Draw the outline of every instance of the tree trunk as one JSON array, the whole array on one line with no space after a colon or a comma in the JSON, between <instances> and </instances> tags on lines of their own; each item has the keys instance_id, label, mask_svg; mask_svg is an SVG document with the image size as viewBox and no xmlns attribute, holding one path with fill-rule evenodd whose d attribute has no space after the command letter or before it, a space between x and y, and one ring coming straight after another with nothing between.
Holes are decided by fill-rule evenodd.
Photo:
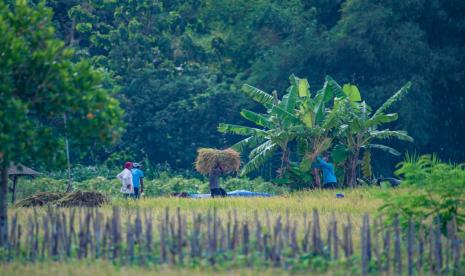
<instances>
[{"instance_id":1,"label":"tree trunk","mask_svg":"<svg viewBox=\"0 0 465 276\"><path fill-rule=\"evenodd\" d=\"M314 187L317 188L322 188L320 174L319 175L319 170L315 168L314 168L312 172L314 177Z\"/></svg>"},{"instance_id":2,"label":"tree trunk","mask_svg":"<svg viewBox=\"0 0 465 276\"><path fill-rule=\"evenodd\" d=\"M8 201L7 197L8 191L8 167L6 164L9 162L3 162L3 165L1 169L0 204L0 247L8 247L8 219L7 215Z\"/></svg>"},{"instance_id":3,"label":"tree trunk","mask_svg":"<svg viewBox=\"0 0 465 276\"><path fill-rule=\"evenodd\" d=\"M347 166L346 177L346 182L348 187L354 188L356 184L356 174L358 162L358 159L359 151L356 151L348 160Z\"/></svg>"},{"instance_id":4,"label":"tree trunk","mask_svg":"<svg viewBox=\"0 0 465 276\"><path fill-rule=\"evenodd\" d=\"M279 170L278 178L283 178L289 167L289 150L286 145L286 148L283 150L281 158L281 166Z\"/></svg>"}]
</instances>

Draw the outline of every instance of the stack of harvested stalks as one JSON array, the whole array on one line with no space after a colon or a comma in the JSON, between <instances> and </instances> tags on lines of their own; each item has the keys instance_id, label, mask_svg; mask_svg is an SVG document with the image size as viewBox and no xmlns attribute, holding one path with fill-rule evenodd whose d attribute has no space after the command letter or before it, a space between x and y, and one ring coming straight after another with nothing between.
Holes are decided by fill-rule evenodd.
<instances>
[{"instance_id":1,"label":"stack of harvested stalks","mask_svg":"<svg viewBox=\"0 0 465 276\"><path fill-rule=\"evenodd\" d=\"M99 207L105 203L109 202L108 198L103 194L98 192L88 191L76 191L71 193L59 193L45 192L36 194L26 198L20 201L15 204L16 207L31 207L47 205L53 205L61 207Z\"/></svg>"},{"instance_id":2,"label":"stack of harvested stalks","mask_svg":"<svg viewBox=\"0 0 465 276\"><path fill-rule=\"evenodd\" d=\"M17 207L30 207L41 206L54 203L65 195L64 193L44 192L43 192L31 196L19 201L14 205Z\"/></svg>"},{"instance_id":3,"label":"stack of harvested stalks","mask_svg":"<svg viewBox=\"0 0 465 276\"><path fill-rule=\"evenodd\" d=\"M195 165L197 171L204 175L208 175L215 167L219 165L224 173L230 173L239 171L241 161L240 154L236 151L232 149L220 150L209 148L200 148L198 151L198 155L196 160Z\"/></svg>"},{"instance_id":4,"label":"stack of harvested stalks","mask_svg":"<svg viewBox=\"0 0 465 276\"><path fill-rule=\"evenodd\" d=\"M67 194L56 202L56 205L60 207L78 207L76 206L85 207L99 207L104 204L108 202L107 197L101 193L97 192L89 191L77 191L72 193Z\"/></svg>"}]
</instances>

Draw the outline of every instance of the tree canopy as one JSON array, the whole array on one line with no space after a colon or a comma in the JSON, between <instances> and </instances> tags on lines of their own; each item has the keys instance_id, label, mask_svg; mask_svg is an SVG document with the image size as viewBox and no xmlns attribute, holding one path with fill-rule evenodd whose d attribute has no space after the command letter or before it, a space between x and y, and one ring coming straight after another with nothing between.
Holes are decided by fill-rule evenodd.
<instances>
[{"instance_id":1,"label":"tree canopy","mask_svg":"<svg viewBox=\"0 0 465 276\"><path fill-rule=\"evenodd\" d=\"M215 132L219 122L246 123L236 111L243 108L256 112L264 111L259 106L249 101L239 92L245 82L269 92L276 90L279 97L285 94L287 76L293 74L310 79L310 87L317 85L328 74L341 83L353 83L364 92L364 98L376 109L397 89L408 81L412 81L411 91L396 108L399 112L399 120L390 124L391 129L406 129L415 139L415 144L403 145L392 142L400 151L436 152L444 159L463 161L465 156L461 143L465 138L465 102L461 84L465 81L464 67L465 23L462 17L465 7L464 1L455 0L420 0L392 1L367 0L315 1L288 0L284 1L249 0L129 1L98 0L70 1L49 0L45 3L54 10L53 20L60 37L77 49L73 56L75 60L91 60L92 64L108 72L107 86L116 91L126 113L127 129L119 146L111 150L94 152L92 162L105 160L110 155L120 151L129 152L137 159L147 158L153 163L167 162L178 168L191 168L198 147L222 147L237 142L236 137ZM393 166L384 166L393 159L376 155L373 161L378 170L388 172ZM78 161L89 162L86 158Z\"/></svg>"},{"instance_id":2,"label":"tree canopy","mask_svg":"<svg viewBox=\"0 0 465 276\"><path fill-rule=\"evenodd\" d=\"M27 164L31 162L42 162L48 166L58 164L64 160L64 137L68 136L71 140L72 146L77 150L105 142L116 141L120 135L122 111L117 100L110 95L109 91L102 86L103 73L93 68L91 64L85 60L74 62L74 52L56 37L52 22L52 11L43 4L32 7L25 1L17 1L16 4L7 5L0 1L0 85L0 167L2 175L0 197L1 208L0 221L0 246L6 242L7 224L7 209L8 169L10 162Z\"/></svg>"}]
</instances>

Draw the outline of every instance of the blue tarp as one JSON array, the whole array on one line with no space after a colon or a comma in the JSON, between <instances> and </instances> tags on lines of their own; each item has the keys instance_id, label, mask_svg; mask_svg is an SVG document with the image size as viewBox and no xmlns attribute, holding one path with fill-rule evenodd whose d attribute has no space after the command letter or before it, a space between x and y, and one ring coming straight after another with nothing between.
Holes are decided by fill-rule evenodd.
<instances>
[{"instance_id":1,"label":"blue tarp","mask_svg":"<svg viewBox=\"0 0 465 276\"><path fill-rule=\"evenodd\" d=\"M251 192L252 191L242 190L234 190L236 191L227 192L227 196L230 197L271 197L272 195L267 193ZM209 194L189 194L189 197L194 198L208 198L212 196Z\"/></svg>"}]
</instances>

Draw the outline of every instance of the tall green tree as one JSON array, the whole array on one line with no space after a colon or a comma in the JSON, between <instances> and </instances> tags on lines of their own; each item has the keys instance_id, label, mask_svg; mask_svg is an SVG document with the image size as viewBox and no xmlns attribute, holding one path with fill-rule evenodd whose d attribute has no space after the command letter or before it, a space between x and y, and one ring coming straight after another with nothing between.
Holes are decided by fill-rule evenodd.
<instances>
[{"instance_id":1,"label":"tall green tree","mask_svg":"<svg viewBox=\"0 0 465 276\"><path fill-rule=\"evenodd\" d=\"M0 3L0 67L0 128L0 162L1 178L0 201L0 245L5 246L8 242L7 210L8 170L10 163L22 163L41 162L48 166L62 164L64 157L64 135L71 137L75 149L84 149L89 145L94 145L96 141L107 142L115 141L119 136L121 129L121 120L122 112L117 101L101 86L102 72L95 70L86 60L76 63L72 62L74 54L72 49L65 47L64 42L56 38L52 22L52 13L43 2L33 7L25 0L19 0L12 4ZM63 120L65 115L67 120L66 129Z\"/></svg>"}]
</instances>

